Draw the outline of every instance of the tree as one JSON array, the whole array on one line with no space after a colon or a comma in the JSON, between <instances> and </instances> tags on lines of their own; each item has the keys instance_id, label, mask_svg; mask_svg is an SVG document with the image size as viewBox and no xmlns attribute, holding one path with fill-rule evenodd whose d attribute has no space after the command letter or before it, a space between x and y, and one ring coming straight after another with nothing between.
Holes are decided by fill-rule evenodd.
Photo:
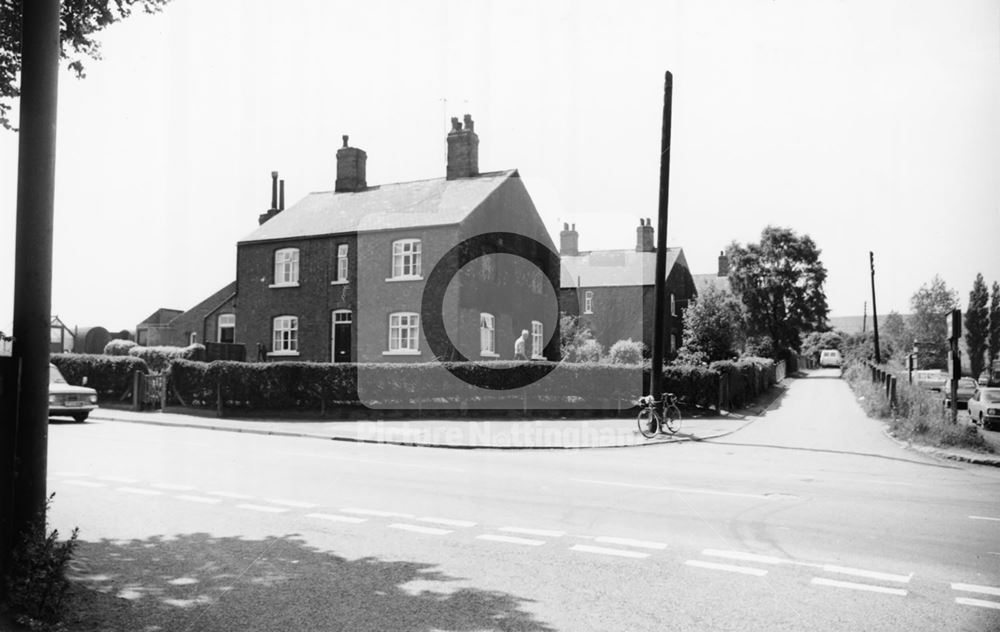
<instances>
[{"instance_id":1,"label":"tree","mask_svg":"<svg viewBox=\"0 0 1000 632\"><path fill-rule=\"evenodd\" d=\"M603 347L594 337L590 329L581 323L578 316L570 315L563 315L560 320L560 336L561 356L564 361L571 362L599 362L603 353Z\"/></svg>"},{"instance_id":2,"label":"tree","mask_svg":"<svg viewBox=\"0 0 1000 632\"><path fill-rule=\"evenodd\" d=\"M988 305L990 296L982 275L977 273L969 299L964 318L964 335L967 348L969 353L971 370L974 377L978 377L983 369L984 357L987 348L990 330L989 310Z\"/></svg>"},{"instance_id":3,"label":"tree","mask_svg":"<svg viewBox=\"0 0 1000 632\"><path fill-rule=\"evenodd\" d=\"M679 358L702 358L703 362L730 359L737 354L737 348L742 342L740 333L743 329L743 307L735 296L711 285L685 310L683 336L683 346L679 352Z\"/></svg>"},{"instance_id":4,"label":"tree","mask_svg":"<svg viewBox=\"0 0 1000 632\"><path fill-rule=\"evenodd\" d=\"M762 230L760 244L751 243L744 247L734 242L727 250L731 265L729 277L733 290L740 298L745 308L748 329L751 336L763 335L770 338L775 354L780 355L801 348L801 335L814 331L827 331L826 319L829 311L823 286L828 273L819 258L821 251L808 235L799 236L791 229L769 226Z\"/></svg>"},{"instance_id":5,"label":"tree","mask_svg":"<svg viewBox=\"0 0 1000 632\"><path fill-rule=\"evenodd\" d=\"M929 284L925 284L911 297L912 321L912 328L915 339L920 345L920 368L945 368L949 351L946 315L958 307L957 294L936 274Z\"/></svg>"},{"instance_id":6,"label":"tree","mask_svg":"<svg viewBox=\"0 0 1000 632\"><path fill-rule=\"evenodd\" d=\"M1000 355L1000 284L993 282L992 287L989 309L989 320L988 355L987 360L988 368L992 371L993 364Z\"/></svg>"},{"instance_id":7,"label":"tree","mask_svg":"<svg viewBox=\"0 0 1000 632\"><path fill-rule=\"evenodd\" d=\"M805 337L802 343L801 350L802 354L811 357L818 364L821 351L825 349L835 349L842 352L844 343L842 332L827 331L829 332L812 332Z\"/></svg>"},{"instance_id":8,"label":"tree","mask_svg":"<svg viewBox=\"0 0 1000 632\"><path fill-rule=\"evenodd\" d=\"M79 79L85 76L84 59L100 59L100 43L93 38L94 34L108 26L131 15L134 9L139 8L147 13L156 13L170 0L63 0L61 11L61 57ZM14 129L9 116L11 107L10 102L20 96L21 45L22 39L21 26L22 2L17 0L0 0L0 125L8 129Z\"/></svg>"}]
</instances>

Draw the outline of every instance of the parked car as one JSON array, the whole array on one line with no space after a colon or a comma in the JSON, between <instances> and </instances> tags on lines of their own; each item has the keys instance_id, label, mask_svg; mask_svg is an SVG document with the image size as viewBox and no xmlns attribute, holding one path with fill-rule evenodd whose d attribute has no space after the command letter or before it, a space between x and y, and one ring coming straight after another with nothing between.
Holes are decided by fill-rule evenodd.
<instances>
[{"instance_id":1,"label":"parked car","mask_svg":"<svg viewBox=\"0 0 1000 632\"><path fill-rule=\"evenodd\" d=\"M96 390L85 386L69 385L56 366L50 363L49 368L49 416L69 416L79 423L85 421L91 412L98 407Z\"/></svg>"},{"instance_id":2,"label":"parked car","mask_svg":"<svg viewBox=\"0 0 1000 632\"><path fill-rule=\"evenodd\" d=\"M941 391L949 377L947 373L939 370L918 370L913 372L913 381L914 385L933 391Z\"/></svg>"},{"instance_id":3,"label":"parked car","mask_svg":"<svg viewBox=\"0 0 1000 632\"><path fill-rule=\"evenodd\" d=\"M963 377L958 380L956 399L958 408L966 407L967 403L971 398L978 387L976 380L969 377ZM944 403L946 407L950 407L951 402L950 397L950 381L946 381L942 388L944 396Z\"/></svg>"},{"instance_id":4,"label":"parked car","mask_svg":"<svg viewBox=\"0 0 1000 632\"><path fill-rule=\"evenodd\" d=\"M821 351L819 362L820 367L842 367L843 359L839 350L833 349L825 349Z\"/></svg>"},{"instance_id":5,"label":"parked car","mask_svg":"<svg viewBox=\"0 0 1000 632\"><path fill-rule=\"evenodd\" d=\"M973 423L982 426L984 430L990 430L1000 425L1000 387L979 387L968 401L968 410Z\"/></svg>"}]
</instances>

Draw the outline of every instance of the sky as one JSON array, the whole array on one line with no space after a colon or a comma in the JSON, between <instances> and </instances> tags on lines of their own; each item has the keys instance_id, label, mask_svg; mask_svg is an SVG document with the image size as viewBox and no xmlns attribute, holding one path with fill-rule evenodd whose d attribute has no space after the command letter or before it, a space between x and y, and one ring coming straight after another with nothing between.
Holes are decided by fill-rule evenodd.
<instances>
[{"instance_id":1,"label":"sky","mask_svg":"<svg viewBox=\"0 0 1000 632\"><path fill-rule=\"evenodd\" d=\"M877 311L908 313L910 296L937 273L959 294L963 309L977 272L992 284L1000 273L1000 1L940 0L494 1L173 0L160 15L137 15L102 32L103 59L90 62L83 81L67 70L60 75L52 311L70 326L131 329L160 307L186 310L236 278L236 243L257 228L257 217L269 207L272 169L286 181L286 208L313 191L332 190L341 135L367 152L368 185L443 177L449 117L472 114L478 135L481 172L517 168L556 244L563 221L576 224L583 250L633 248L639 218L657 217L664 71L674 76L668 243L683 248L692 273L714 273L719 252L732 242L755 242L766 225L785 226L816 241L828 273L825 289L832 317L871 313L869 251L875 252ZM17 135L0 129L0 328L10 332L13 310Z\"/></svg>"}]
</instances>

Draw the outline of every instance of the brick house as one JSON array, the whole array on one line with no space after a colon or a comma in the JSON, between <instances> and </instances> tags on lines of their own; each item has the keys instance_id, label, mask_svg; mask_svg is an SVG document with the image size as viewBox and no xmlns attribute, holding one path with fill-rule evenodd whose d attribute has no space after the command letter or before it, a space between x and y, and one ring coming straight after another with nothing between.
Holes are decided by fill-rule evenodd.
<instances>
[{"instance_id":1,"label":"brick house","mask_svg":"<svg viewBox=\"0 0 1000 632\"><path fill-rule=\"evenodd\" d=\"M720 252L718 259L718 265L716 274L698 274L692 275L699 295L710 288L714 288L724 293L732 293L730 282L728 277L729 271L729 260L725 252Z\"/></svg>"},{"instance_id":2,"label":"brick house","mask_svg":"<svg viewBox=\"0 0 1000 632\"><path fill-rule=\"evenodd\" d=\"M437 357L426 339L421 307L429 278L441 259L458 244L484 234L486 243L503 243L503 232L529 237L553 254L556 250L516 169L480 173L478 167L478 138L471 116L452 120L445 177L371 186L366 181L366 151L348 145L347 135L337 153L335 190L312 193L285 210L278 200L276 178L272 187L272 208L259 217L260 226L237 244L237 275L233 316L234 342L246 344L248 357L272 360L384 362L429 361ZM458 352L470 360L511 358L515 339L524 330L531 332L530 351L534 357L558 358L558 298L548 278L558 281L558 258L544 270L510 254L485 254L448 273L439 311L449 338Z\"/></svg>"},{"instance_id":3,"label":"brick house","mask_svg":"<svg viewBox=\"0 0 1000 632\"><path fill-rule=\"evenodd\" d=\"M183 313L180 309L159 308L136 326L136 341L140 346L175 345L175 333L169 324L173 319Z\"/></svg>"},{"instance_id":4,"label":"brick house","mask_svg":"<svg viewBox=\"0 0 1000 632\"><path fill-rule=\"evenodd\" d=\"M654 229L647 218L637 228L635 249L579 251L579 234L574 225L565 224L560 234L561 275L560 308L563 314L578 316L582 325L588 327L605 350L619 340L630 339L644 342L648 351L652 349L654 314L654 289L656 258ZM666 265L666 303L669 335L664 339L666 357L682 346L683 312L697 292L682 249L668 247Z\"/></svg>"}]
</instances>

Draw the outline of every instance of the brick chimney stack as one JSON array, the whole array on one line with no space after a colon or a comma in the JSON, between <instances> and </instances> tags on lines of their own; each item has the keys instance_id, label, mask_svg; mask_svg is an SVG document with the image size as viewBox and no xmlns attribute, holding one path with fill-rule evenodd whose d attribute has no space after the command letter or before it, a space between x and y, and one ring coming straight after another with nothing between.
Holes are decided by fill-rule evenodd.
<instances>
[{"instance_id":1,"label":"brick chimney stack","mask_svg":"<svg viewBox=\"0 0 1000 632\"><path fill-rule=\"evenodd\" d=\"M720 251L718 259L718 270L717 277L724 277L728 276L730 266L728 257L724 254L726 253Z\"/></svg>"},{"instance_id":2,"label":"brick chimney stack","mask_svg":"<svg viewBox=\"0 0 1000 632\"><path fill-rule=\"evenodd\" d=\"M655 249L654 229L651 224L651 218L644 219L640 218L640 225L637 230L636 252L655 252L656 248Z\"/></svg>"},{"instance_id":3,"label":"brick chimney stack","mask_svg":"<svg viewBox=\"0 0 1000 632\"><path fill-rule=\"evenodd\" d=\"M278 171L271 171L272 185L271 205L269 210L258 216L259 225L261 225L275 216L283 209L283 179L281 182L281 201L279 206L278 187Z\"/></svg>"},{"instance_id":4,"label":"brick chimney stack","mask_svg":"<svg viewBox=\"0 0 1000 632\"><path fill-rule=\"evenodd\" d=\"M474 131L474 123L470 114L465 114L461 123L456 116L451 119L452 128L447 137L448 150L447 155L447 166L446 175L448 180L474 176L478 175L478 137Z\"/></svg>"},{"instance_id":5,"label":"brick chimney stack","mask_svg":"<svg viewBox=\"0 0 1000 632\"><path fill-rule=\"evenodd\" d=\"M560 233L560 255L578 256L579 252L578 246L579 236L574 223L571 228L568 223L564 223L563 229Z\"/></svg>"},{"instance_id":6,"label":"brick chimney stack","mask_svg":"<svg viewBox=\"0 0 1000 632\"><path fill-rule=\"evenodd\" d=\"M366 178L366 165L367 155L363 150L348 146L348 135L342 135L343 147L337 150L337 176L335 186L335 193L364 191L367 187Z\"/></svg>"}]
</instances>

